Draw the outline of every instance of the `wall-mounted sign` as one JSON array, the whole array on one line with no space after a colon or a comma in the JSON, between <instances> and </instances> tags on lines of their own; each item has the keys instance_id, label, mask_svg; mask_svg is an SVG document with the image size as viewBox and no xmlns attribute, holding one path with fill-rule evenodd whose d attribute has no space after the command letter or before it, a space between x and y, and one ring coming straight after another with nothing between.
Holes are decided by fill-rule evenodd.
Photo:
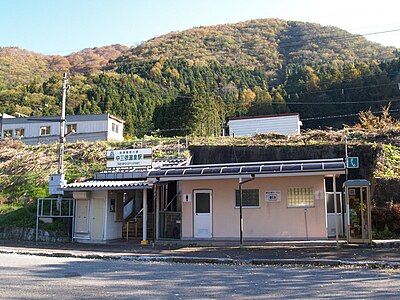
<instances>
[{"instance_id":1,"label":"wall-mounted sign","mask_svg":"<svg viewBox=\"0 0 400 300\"><path fill-rule=\"evenodd\" d=\"M346 160L346 164L347 168L359 168L359 158L357 157L347 157Z\"/></svg>"},{"instance_id":2,"label":"wall-mounted sign","mask_svg":"<svg viewBox=\"0 0 400 300\"><path fill-rule=\"evenodd\" d=\"M281 191L266 191L265 196L265 200L268 202L280 202L281 200Z\"/></svg>"},{"instance_id":3,"label":"wall-mounted sign","mask_svg":"<svg viewBox=\"0 0 400 300\"><path fill-rule=\"evenodd\" d=\"M152 166L152 148L142 148L140 149L136 149L114 150L107 150L106 155L107 164L105 165L109 168L126 167L131 167Z\"/></svg>"}]
</instances>

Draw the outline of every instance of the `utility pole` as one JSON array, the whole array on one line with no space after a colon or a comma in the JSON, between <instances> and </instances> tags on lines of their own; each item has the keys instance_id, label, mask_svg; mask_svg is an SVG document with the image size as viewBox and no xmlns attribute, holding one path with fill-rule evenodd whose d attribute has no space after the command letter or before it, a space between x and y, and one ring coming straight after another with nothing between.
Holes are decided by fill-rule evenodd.
<instances>
[{"instance_id":1,"label":"utility pole","mask_svg":"<svg viewBox=\"0 0 400 300\"><path fill-rule=\"evenodd\" d=\"M66 111L66 101L67 81L67 73L64 73L62 91L62 105L60 123L60 142L59 155L58 174L61 174L60 175L64 173L64 165L63 161L64 155L65 132L65 121L66 115L65 117Z\"/></svg>"},{"instance_id":2,"label":"utility pole","mask_svg":"<svg viewBox=\"0 0 400 300\"><path fill-rule=\"evenodd\" d=\"M64 73L63 79L62 92L62 105L60 121L60 137L59 154L58 173L60 176L60 183L62 187L64 184L64 155L65 133L65 121L66 115L65 117L66 111L66 105L67 79L67 73ZM61 208L62 194L58 194L57 202L61 210Z\"/></svg>"}]
</instances>

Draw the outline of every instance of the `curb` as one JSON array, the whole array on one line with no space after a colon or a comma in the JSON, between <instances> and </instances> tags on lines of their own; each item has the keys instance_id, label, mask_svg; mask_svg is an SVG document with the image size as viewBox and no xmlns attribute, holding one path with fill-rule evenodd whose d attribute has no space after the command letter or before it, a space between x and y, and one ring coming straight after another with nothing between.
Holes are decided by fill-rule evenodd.
<instances>
[{"instance_id":1,"label":"curb","mask_svg":"<svg viewBox=\"0 0 400 300\"><path fill-rule=\"evenodd\" d=\"M254 266L308 266L333 267L344 266L355 267L378 268L400 268L400 262L374 261L351 261L341 260L319 259L252 259L246 260L226 258L183 257L177 256L152 256L144 255L140 256L126 255L94 254L83 254L71 252L57 252L35 251L11 249L13 250L0 249L0 253L5 254L30 255L35 256L55 257L88 259L109 260L119 260L143 262L155 262L174 263L197 264L233 265Z\"/></svg>"}]
</instances>

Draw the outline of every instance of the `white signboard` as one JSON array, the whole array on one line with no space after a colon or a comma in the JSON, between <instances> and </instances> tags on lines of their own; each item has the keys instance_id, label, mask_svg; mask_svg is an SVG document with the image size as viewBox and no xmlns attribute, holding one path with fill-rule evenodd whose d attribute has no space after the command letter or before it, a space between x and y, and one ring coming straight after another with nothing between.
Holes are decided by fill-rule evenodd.
<instances>
[{"instance_id":1,"label":"white signboard","mask_svg":"<svg viewBox=\"0 0 400 300\"><path fill-rule=\"evenodd\" d=\"M128 167L152 166L152 148L142 148L140 149L136 149L114 150L107 150L106 155L107 164L105 165L109 168Z\"/></svg>"}]
</instances>

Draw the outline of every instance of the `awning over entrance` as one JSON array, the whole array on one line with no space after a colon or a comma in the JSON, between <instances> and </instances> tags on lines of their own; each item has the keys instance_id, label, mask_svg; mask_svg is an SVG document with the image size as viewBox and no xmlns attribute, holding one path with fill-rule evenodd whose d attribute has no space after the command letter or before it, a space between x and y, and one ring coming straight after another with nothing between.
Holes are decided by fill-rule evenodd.
<instances>
[{"instance_id":1,"label":"awning over entrance","mask_svg":"<svg viewBox=\"0 0 400 300\"><path fill-rule=\"evenodd\" d=\"M217 178L236 178L249 176L264 177L295 176L320 175L326 175L345 174L345 164L342 158L336 159L314 160L288 161L256 162L245 163L229 164L201 165L190 165L185 167L173 168L164 168L160 170L153 170L148 173L148 178L157 178L161 180L191 180Z\"/></svg>"},{"instance_id":2,"label":"awning over entrance","mask_svg":"<svg viewBox=\"0 0 400 300\"><path fill-rule=\"evenodd\" d=\"M142 189L148 189L152 188L152 184L146 181L118 181L112 180L114 181L90 181L74 183L67 184L64 188L65 191L83 191L88 190L86 191L97 190L119 190Z\"/></svg>"}]
</instances>

